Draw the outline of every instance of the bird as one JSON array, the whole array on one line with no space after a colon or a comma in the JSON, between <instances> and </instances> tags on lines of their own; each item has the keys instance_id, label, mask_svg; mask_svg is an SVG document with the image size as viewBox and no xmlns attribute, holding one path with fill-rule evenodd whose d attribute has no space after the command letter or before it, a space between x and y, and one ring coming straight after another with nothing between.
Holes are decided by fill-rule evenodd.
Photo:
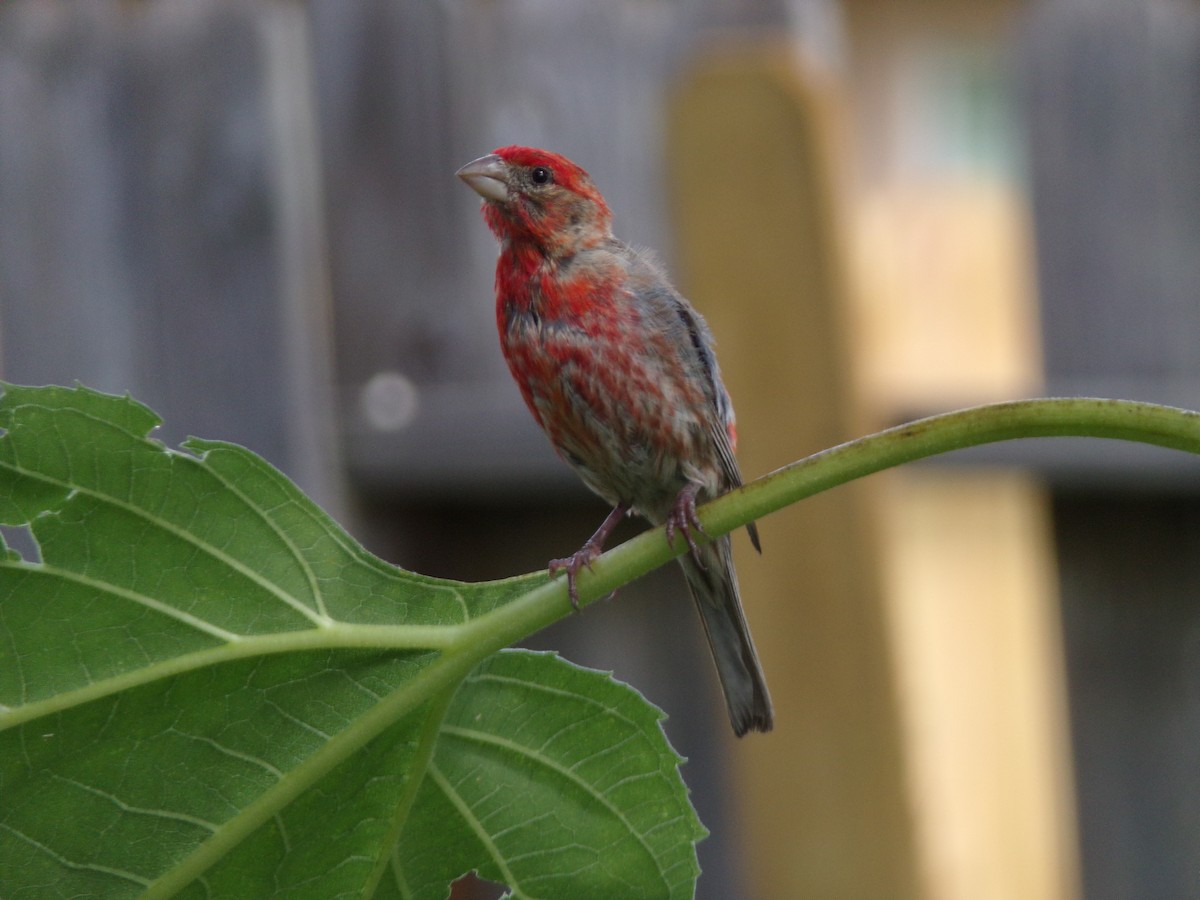
<instances>
[{"instance_id":1,"label":"bird","mask_svg":"<svg viewBox=\"0 0 1200 900\"><path fill-rule=\"evenodd\" d=\"M550 575L566 574L570 601L578 609L577 576L601 554L606 539L628 513L664 527L672 547L678 532L689 548L679 559L708 640L735 735L770 731L775 720L765 678L744 614L728 535L709 541L696 514L696 506L743 484L734 454L737 436L732 403L720 377L712 334L703 318L673 286L654 254L614 238L610 208L586 171L566 157L544 149L514 145L500 148L461 167L456 174L482 198L482 216L500 246L495 275L496 322L503 356L528 408L560 456L612 510L598 529L573 556L549 561ZM754 548L762 552L757 527L746 526Z\"/></svg>"}]
</instances>

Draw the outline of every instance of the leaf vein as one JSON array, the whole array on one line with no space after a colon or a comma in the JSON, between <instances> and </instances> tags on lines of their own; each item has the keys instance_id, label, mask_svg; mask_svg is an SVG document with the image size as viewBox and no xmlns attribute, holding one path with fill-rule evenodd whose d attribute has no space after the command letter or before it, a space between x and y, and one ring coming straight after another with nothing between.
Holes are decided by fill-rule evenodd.
<instances>
[{"instance_id":1,"label":"leaf vein","mask_svg":"<svg viewBox=\"0 0 1200 900\"><path fill-rule=\"evenodd\" d=\"M74 779L68 778L57 773L50 773L50 777L58 781L107 800L123 812L138 815L143 815L170 819L197 826L214 833L220 825L204 819L184 813L161 809L154 809L138 807L124 802L112 794Z\"/></svg>"},{"instance_id":2,"label":"leaf vein","mask_svg":"<svg viewBox=\"0 0 1200 900\"><path fill-rule=\"evenodd\" d=\"M623 812L612 803L604 793L578 775L574 770L565 767L552 760L533 752L527 747L510 740L459 726L444 724L443 735L453 735L467 741L507 751L523 757L570 782L606 809L627 831L635 839L655 865L659 865L658 857L638 830ZM663 870L659 867L660 876Z\"/></svg>"},{"instance_id":3,"label":"leaf vein","mask_svg":"<svg viewBox=\"0 0 1200 900\"><path fill-rule=\"evenodd\" d=\"M265 704L283 718L291 722L302 729L316 736L323 741L328 741L332 736L313 725L304 721L296 716L290 713L277 703L268 699Z\"/></svg>"},{"instance_id":4,"label":"leaf vein","mask_svg":"<svg viewBox=\"0 0 1200 900\"><path fill-rule=\"evenodd\" d=\"M472 674L466 681L471 682L494 681L498 683L512 685L527 690L548 694L555 697L563 697L578 703L591 706L623 723L640 730L641 724L613 708L607 703L596 698L544 684L510 676L500 675L490 672L479 674Z\"/></svg>"},{"instance_id":5,"label":"leaf vein","mask_svg":"<svg viewBox=\"0 0 1200 900\"><path fill-rule=\"evenodd\" d=\"M457 791L441 771L435 761L431 761L427 771L428 775L440 789L468 826L473 831L500 871L507 887L515 891L520 890L516 877L508 866L505 858L488 833L476 817L473 810Z\"/></svg>"},{"instance_id":6,"label":"leaf vein","mask_svg":"<svg viewBox=\"0 0 1200 900\"><path fill-rule=\"evenodd\" d=\"M0 460L0 469L8 469L23 477L66 488L70 492L82 493L99 501L121 509L155 527L162 529L237 572L304 616L315 624L321 626L332 624L332 620L315 612L301 601L244 563L189 531L136 505L100 491L71 484L15 465L11 462ZM174 454L180 459L196 466L201 463L182 454Z\"/></svg>"},{"instance_id":7,"label":"leaf vein","mask_svg":"<svg viewBox=\"0 0 1200 900\"><path fill-rule=\"evenodd\" d=\"M262 521L272 530L283 543L302 570L308 583L319 614L326 619L330 618L327 609L323 592L309 561L287 533L266 510L254 503L245 493L213 466L208 466L207 471L237 497ZM290 501L293 506L300 508L294 501ZM328 533L330 529L323 529Z\"/></svg>"},{"instance_id":8,"label":"leaf vein","mask_svg":"<svg viewBox=\"0 0 1200 900\"><path fill-rule=\"evenodd\" d=\"M281 781L284 777L284 773L272 764L256 756L232 749L207 736L185 732L172 728L170 731L183 737L200 743L207 744L221 753L256 766L270 774L277 780Z\"/></svg>"},{"instance_id":9,"label":"leaf vein","mask_svg":"<svg viewBox=\"0 0 1200 900\"><path fill-rule=\"evenodd\" d=\"M154 610L194 629L205 633L226 643L233 643L242 639L242 635L229 631L206 620L142 593L72 570L50 564L21 561L13 562L0 561L0 569L21 570L34 577L52 576L122 598Z\"/></svg>"},{"instance_id":10,"label":"leaf vein","mask_svg":"<svg viewBox=\"0 0 1200 900\"><path fill-rule=\"evenodd\" d=\"M92 863L82 863L71 860L44 844L5 823L0 822L0 828L8 832L49 857L63 867L79 871L91 871L124 879L147 888L151 882L147 879L128 871Z\"/></svg>"}]
</instances>

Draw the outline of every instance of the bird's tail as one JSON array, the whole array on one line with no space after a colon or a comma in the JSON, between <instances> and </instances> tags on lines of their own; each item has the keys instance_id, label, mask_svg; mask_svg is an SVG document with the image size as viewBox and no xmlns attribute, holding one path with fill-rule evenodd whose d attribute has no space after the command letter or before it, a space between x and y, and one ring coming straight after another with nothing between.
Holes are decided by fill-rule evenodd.
<instances>
[{"instance_id":1,"label":"bird's tail","mask_svg":"<svg viewBox=\"0 0 1200 900\"><path fill-rule=\"evenodd\" d=\"M730 537L724 536L714 542L698 547L699 561L690 552L679 559L701 618L724 693L733 730L740 737L750 730L765 732L773 727L773 711L765 680L743 611L733 564Z\"/></svg>"}]
</instances>

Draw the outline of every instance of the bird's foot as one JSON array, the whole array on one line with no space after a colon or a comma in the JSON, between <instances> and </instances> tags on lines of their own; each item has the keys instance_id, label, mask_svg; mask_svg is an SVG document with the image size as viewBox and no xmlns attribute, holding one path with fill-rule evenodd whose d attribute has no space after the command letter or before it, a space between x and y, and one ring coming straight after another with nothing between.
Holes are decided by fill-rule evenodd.
<instances>
[{"instance_id":1,"label":"bird's foot","mask_svg":"<svg viewBox=\"0 0 1200 900\"><path fill-rule=\"evenodd\" d=\"M703 563L693 533L693 529L703 535L707 535L696 513L696 496L700 487L695 484L689 484L681 490L672 509L668 515L665 523L666 537L669 545L674 550L674 538L677 530L682 534L696 562L703 568Z\"/></svg>"},{"instance_id":2,"label":"bird's foot","mask_svg":"<svg viewBox=\"0 0 1200 900\"><path fill-rule=\"evenodd\" d=\"M585 567L590 570L595 559L599 557L603 550L604 542L624 516L628 508L624 505L618 505L612 510L598 529L579 551L567 558L551 560L548 565L549 573L552 577L560 572L567 572L568 594L572 606L576 611L580 610L577 578L580 571Z\"/></svg>"},{"instance_id":3,"label":"bird's foot","mask_svg":"<svg viewBox=\"0 0 1200 900\"><path fill-rule=\"evenodd\" d=\"M567 576L568 594L572 606L578 613L580 609L577 582L578 573L585 567L591 570L593 561L603 552L601 547L589 540L582 548L570 557L551 560L548 565L549 573L552 577L565 570Z\"/></svg>"}]
</instances>

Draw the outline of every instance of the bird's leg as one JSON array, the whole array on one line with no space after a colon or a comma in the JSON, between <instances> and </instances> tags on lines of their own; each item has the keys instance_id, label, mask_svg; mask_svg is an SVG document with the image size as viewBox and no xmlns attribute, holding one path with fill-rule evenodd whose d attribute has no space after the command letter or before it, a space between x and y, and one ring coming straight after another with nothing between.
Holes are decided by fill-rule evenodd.
<instances>
[{"instance_id":1,"label":"bird's leg","mask_svg":"<svg viewBox=\"0 0 1200 900\"><path fill-rule=\"evenodd\" d=\"M567 572L568 592L571 603L575 610L579 611L579 599L576 581L579 571L585 567L591 570L592 562L602 553L604 543L629 509L626 505L620 504L613 509L593 535L586 541L579 551L567 558L550 560L548 568L551 576L563 571Z\"/></svg>"},{"instance_id":2,"label":"bird's leg","mask_svg":"<svg viewBox=\"0 0 1200 900\"><path fill-rule=\"evenodd\" d=\"M701 568L705 568L692 533L692 528L703 535L707 535L696 514L696 497L700 486L694 483L690 483L679 492L674 506L668 515L665 522L666 536L669 545L673 550L676 528L682 533L694 558Z\"/></svg>"}]
</instances>

